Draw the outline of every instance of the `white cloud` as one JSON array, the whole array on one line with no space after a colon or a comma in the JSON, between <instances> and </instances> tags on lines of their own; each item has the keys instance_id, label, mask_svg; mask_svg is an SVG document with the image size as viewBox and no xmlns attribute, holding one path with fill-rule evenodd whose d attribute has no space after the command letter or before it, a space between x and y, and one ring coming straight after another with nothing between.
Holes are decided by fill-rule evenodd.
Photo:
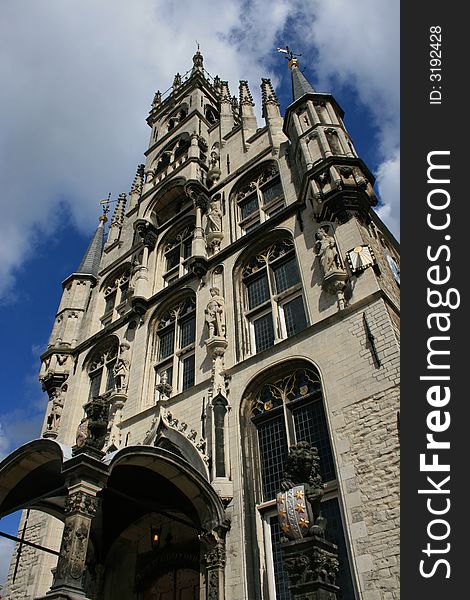
<instances>
[{"instance_id":1,"label":"white cloud","mask_svg":"<svg viewBox=\"0 0 470 600\"><path fill-rule=\"evenodd\" d=\"M13 541L4 538L0 538L0 585L3 585L6 580L10 563L12 556L13 551L15 544Z\"/></svg>"},{"instance_id":2,"label":"white cloud","mask_svg":"<svg viewBox=\"0 0 470 600\"><path fill-rule=\"evenodd\" d=\"M384 221L395 236L399 239L400 209L400 186L400 156L398 150L391 158L385 161L380 165L377 175L377 185L380 196L387 199L386 203L379 207L377 211L379 215Z\"/></svg>"},{"instance_id":3,"label":"white cloud","mask_svg":"<svg viewBox=\"0 0 470 600\"><path fill-rule=\"evenodd\" d=\"M5 433L2 423L0 423L0 461L7 455L9 447L10 447L10 442L8 438Z\"/></svg>"},{"instance_id":4,"label":"white cloud","mask_svg":"<svg viewBox=\"0 0 470 600\"><path fill-rule=\"evenodd\" d=\"M133 4L125 0L49 0L46 4L30 0L4 0L0 28L0 80L4 82L0 104L0 177L2 181L2 235L0 239L0 296L13 288L15 272L33 252L39 240L51 235L61 220L60 202L69 207L75 227L88 232L96 221L99 200L110 191L115 195L129 189L137 164L142 161L149 134L145 119L156 87L170 85L176 71L190 67L197 40L201 45L207 70L230 81L233 94L239 79L249 79L255 100L259 98L259 78L271 75L269 67L273 62L273 48L284 40L283 30L318 48L317 72L320 78L356 85L360 99L370 106L379 127L379 143L386 161L397 144L396 112L398 99L396 46L398 42L395 1L358 0L354 4L344 0L225 0L220 10L215 10L212 0L176 3L165 0L141 0ZM302 19L293 18L301 10Z\"/></svg>"}]
</instances>

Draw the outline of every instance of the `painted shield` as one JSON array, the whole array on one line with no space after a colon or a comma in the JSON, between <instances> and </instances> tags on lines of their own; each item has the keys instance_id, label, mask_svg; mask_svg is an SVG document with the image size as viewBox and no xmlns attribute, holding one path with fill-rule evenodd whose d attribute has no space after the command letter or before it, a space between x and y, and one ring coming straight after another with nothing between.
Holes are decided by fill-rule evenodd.
<instances>
[{"instance_id":1,"label":"painted shield","mask_svg":"<svg viewBox=\"0 0 470 600\"><path fill-rule=\"evenodd\" d=\"M307 533L311 524L310 521L308 507L305 497L305 490L303 485L299 485L286 491L277 495L277 510L281 531L286 538L293 540L303 538Z\"/></svg>"}]
</instances>

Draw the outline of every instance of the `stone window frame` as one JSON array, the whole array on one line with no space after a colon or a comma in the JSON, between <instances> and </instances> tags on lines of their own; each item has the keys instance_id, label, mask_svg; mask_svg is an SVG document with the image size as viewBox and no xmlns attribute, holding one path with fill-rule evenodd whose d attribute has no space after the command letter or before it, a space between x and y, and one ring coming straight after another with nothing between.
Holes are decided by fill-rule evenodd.
<instances>
[{"instance_id":1,"label":"stone window frame","mask_svg":"<svg viewBox=\"0 0 470 600\"><path fill-rule=\"evenodd\" d=\"M357 584L354 578L354 574L352 554L347 534L346 520L342 503L338 479L338 466L335 457L331 434L326 411L323 381L317 368L310 362L303 360L287 360L270 368L251 382L243 396L242 406L246 416L245 426L250 427L249 436L251 443L250 462L258 466L258 479L254 501L257 512L261 520L263 534L262 547L264 551L268 585L268 600L277 600L274 563L275 559L272 541L272 528L271 520L277 518L276 497L265 499L263 490L262 477L262 466L260 452L259 435L257 425L277 417L282 411L286 438L286 456L288 447L302 440L296 435L293 409L315 403L320 403L323 408L327 438L329 445L331 457L335 472L335 478L325 482L325 492L321 503L337 500L344 544L349 565L350 589L353 595L354 600L358 598ZM280 380L288 379L287 371L294 372L300 370L309 371L317 377L318 384L318 390L313 393L306 394L305 398L296 399L292 401L283 398L280 404L271 408L263 415L252 418L250 409L256 396L261 394L262 389L269 384L275 384ZM276 413L269 413L272 409Z\"/></svg>"},{"instance_id":2,"label":"stone window frame","mask_svg":"<svg viewBox=\"0 0 470 600\"><path fill-rule=\"evenodd\" d=\"M283 340L288 338L285 318L285 305L298 298L302 299L305 321L305 328L310 325L306 300L303 288L301 272L294 241L286 231L280 231L270 243L265 244L259 250L244 261L241 270L240 279L244 321L247 325L248 331L246 349L248 355L253 355L263 351ZM271 313L274 343L261 350L256 349L255 327L254 322ZM280 292L276 291L275 270L294 258L298 276L298 281ZM250 308L249 299L248 285L265 277L267 282L268 292L267 300ZM280 244L282 253L278 249ZM275 256L277 250L279 255Z\"/></svg>"},{"instance_id":3,"label":"stone window frame","mask_svg":"<svg viewBox=\"0 0 470 600\"><path fill-rule=\"evenodd\" d=\"M183 390L183 380L184 364L186 360L195 357L196 337L196 295L193 290L186 289L185 293L181 293L170 301L158 312L152 328L152 362L154 369L155 404L164 397L173 396L194 386L196 370L194 368L194 379L191 385ZM194 331L193 340L183 346L181 345L182 325L194 318ZM172 351L163 357L160 357L162 334L173 332ZM159 390L157 386L164 383L168 386L166 393ZM170 379L164 380L161 376L171 368Z\"/></svg>"},{"instance_id":4,"label":"stone window frame","mask_svg":"<svg viewBox=\"0 0 470 600\"><path fill-rule=\"evenodd\" d=\"M236 220L243 236L248 233L275 214L285 206L285 194L278 168L277 163L270 162L259 165L243 178L242 182L236 185L234 192L232 192L236 214ZM280 187L281 193L276 196L265 203L265 194L267 190L276 185ZM253 202L257 204L257 208L244 217L242 213L244 203Z\"/></svg>"},{"instance_id":5,"label":"stone window frame","mask_svg":"<svg viewBox=\"0 0 470 600\"><path fill-rule=\"evenodd\" d=\"M103 328L122 316L127 311L128 305L128 299L130 295L130 278L131 266L127 262L125 265L121 265L117 270L105 279L105 281L101 287L102 295L104 302L103 312L100 318L101 324ZM114 295L114 299L107 308L106 304Z\"/></svg>"},{"instance_id":6,"label":"stone window frame","mask_svg":"<svg viewBox=\"0 0 470 600\"><path fill-rule=\"evenodd\" d=\"M183 224L179 223L169 231L162 242L159 255L162 267L163 286L167 287L172 283L178 280L190 271L187 264L192 254L192 242L194 235L195 224L193 218L189 221L186 220ZM178 260L172 267L168 269L168 258L171 253L178 253ZM188 256L185 256L186 248L189 248ZM178 248L180 252L176 252Z\"/></svg>"},{"instance_id":7,"label":"stone window frame","mask_svg":"<svg viewBox=\"0 0 470 600\"><path fill-rule=\"evenodd\" d=\"M85 370L88 376L89 386L88 401L95 397L110 397L115 391L115 384L114 369L119 353L119 340L114 336L105 339L90 352L85 362ZM98 391L96 395L93 394L94 380L99 378ZM112 382L111 386L108 384Z\"/></svg>"}]
</instances>

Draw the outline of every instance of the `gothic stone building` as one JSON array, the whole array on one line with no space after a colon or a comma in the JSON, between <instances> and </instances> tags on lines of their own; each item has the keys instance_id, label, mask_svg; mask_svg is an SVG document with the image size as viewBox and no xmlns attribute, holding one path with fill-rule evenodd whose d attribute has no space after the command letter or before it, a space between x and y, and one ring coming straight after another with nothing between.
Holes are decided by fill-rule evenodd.
<instances>
[{"instance_id":1,"label":"gothic stone building","mask_svg":"<svg viewBox=\"0 0 470 600\"><path fill-rule=\"evenodd\" d=\"M20 527L25 542L13 556L5 596L11 600L84 598L110 600L286 600L292 597L281 548L276 499L289 447L305 440L319 449L324 488L321 511L328 523L326 537L338 545L340 599L387 600L398 599L398 245L371 207L376 204L371 173L358 155L343 123L343 111L331 94L316 92L291 58L293 100L282 116L270 79L261 80L263 124L259 128L247 80L240 82L238 99L231 95L226 81L207 75L199 50L186 76L177 75L168 94L156 93L147 121L151 131L145 164L139 166L130 193L118 196L106 239L104 215L78 269L63 282L63 294L48 346L42 356L40 379L50 398L41 438L21 447L0 463L0 514L25 508Z\"/></svg>"}]
</instances>

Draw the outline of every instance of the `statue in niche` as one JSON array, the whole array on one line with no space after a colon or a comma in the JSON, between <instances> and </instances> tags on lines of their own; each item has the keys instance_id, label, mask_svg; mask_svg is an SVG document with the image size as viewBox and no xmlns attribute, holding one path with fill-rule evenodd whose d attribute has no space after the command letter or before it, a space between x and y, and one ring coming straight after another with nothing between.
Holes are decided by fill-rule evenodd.
<instances>
[{"instance_id":1,"label":"statue in niche","mask_svg":"<svg viewBox=\"0 0 470 600\"><path fill-rule=\"evenodd\" d=\"M209 206L209 210L207 216L207 220L209 232L222 232L222 212L220 208L217 200L211 200Z\"/></svg>"},{"instance_id":2,"label":"statue in niche","mask_svg":"<svg viewBox=\"0 0 470 600\"><path fill-rule=\"evenodd\" d=\"M214 169L219 167L219 155L217 151L213 149L211 152L210 157L210 169Z\"/></svg>"},{"instance_id":3,"label":"statue in niche","mask_svg":"<svg viewBox=\"0 0 470 600\"><path fill-rule=\"evenodd\" d=\"M320 227L316 235L315 250L319 258L325 278L330 273L334 271L341 270L336 243L334 238L328 233L328 227L324 226L325 227Z\"/></svg>"},{"instance_id":4,"label":"statue in niche","mask_svg":"<svg viewBox=\"0 0 470 600\"><path fill-rule=\"evenodd\" d=\"M68 388L67 384L63 384L60 389L56 388L53 390L51 411L47 419L47 431L57 431L59 427L66 394Z\"/></svg>"},{"instance_id":5,"label":"statue in niche","mask_svg":"<svg viewBox=\"0 0 470 600\"><path fill-rule=\"evenodd\" d=\"M118 392L126 392L127 388L129 371L130 365L130 344L124 340L120 345L120 349L118 358L114 367L114 374L115 378L116 388Z\"/></svg>"},{"instance_id":6,"label":"statue in niche","mask_svg":"<svg viewBox=\"0 0 470 600\"><path fill-rule=\"evenodd\" d=\"M205 320L208 325L209 335L209 339L215 336L221 337L225 337L226 330L225 323L225 302L224 297L220 296L219 289L215 287L210 288L211 298L205 310Z\"/></svg>"}]
</instances>

